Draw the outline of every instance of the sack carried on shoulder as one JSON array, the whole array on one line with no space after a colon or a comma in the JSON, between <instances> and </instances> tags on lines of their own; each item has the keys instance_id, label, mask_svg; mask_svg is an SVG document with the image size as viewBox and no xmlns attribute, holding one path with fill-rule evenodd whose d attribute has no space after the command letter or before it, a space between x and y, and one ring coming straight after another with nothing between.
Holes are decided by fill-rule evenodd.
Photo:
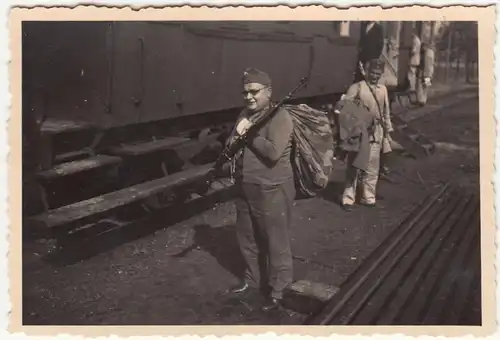
<instances>
[{"instance_id":1,"label":"sack carried on shoulder","mask_svg":"<svg viewBox=\"0 0 500 340\"><path fill-rule=\"evenodd\" d=\"M301 193L307 197L314 197L318 192L326 187L333 167L334 143L333 135L329 120L325 112L315 109L303 104L298 105L285 105L284 107L290 114L294 122L293 143L291 158L292 164L294 171L296 185Z\"/></svg>"}]
</instances>

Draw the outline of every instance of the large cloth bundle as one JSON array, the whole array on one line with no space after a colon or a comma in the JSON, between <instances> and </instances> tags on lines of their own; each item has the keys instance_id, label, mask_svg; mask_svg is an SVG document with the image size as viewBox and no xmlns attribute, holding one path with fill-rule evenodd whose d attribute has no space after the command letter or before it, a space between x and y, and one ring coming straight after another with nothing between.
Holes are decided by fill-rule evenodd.
<instances>
[{"instance_id":1,"label":"large cloth bundle","mask_svg":"<svg viewBox=\"0 0 500 340\"><path fill-rule=\"evenodd\" d=\"M293 141L293 145L291 159L294 170L296 185L300 193L306 197L315 197L317 193L328 185L329 177L333 168L334 144L334 139L329 120L326 113L312 108L304 104L298 105L284 105L284 107L290 114L294 122Z\"/></svg>"},{"instance_id":2,"label":"large cloth bundle","mask_svg":"<svg viewBox=\"0 0 500 340\"><path fill-rule=\"evenodd\" d=\"M361 170L366 170L368 165L370 149L369 141L371 130L374 123L374 117L363 104L362 102L356 99L342 99L336 104L337 120L337 145L339 149L345 152L355 152L356 156L353 162L353 166Z\"/></svg>"}]
</instances>

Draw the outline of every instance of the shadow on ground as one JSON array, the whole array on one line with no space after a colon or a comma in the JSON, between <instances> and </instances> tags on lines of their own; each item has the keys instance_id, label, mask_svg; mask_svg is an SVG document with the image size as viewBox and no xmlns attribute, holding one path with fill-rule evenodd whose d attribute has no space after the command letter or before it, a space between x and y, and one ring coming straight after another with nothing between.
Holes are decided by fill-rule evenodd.
<instances>
[{"instance_id":1,"label":"shadow on ground","mask_svg":"<svg viewBox=\"0 0 500 340\"><path fill-rule=\"evenodd\" d=\"M108 221L101 222L100 224L89 229L70 235L61 235L58 239L58 244L55 251L48 254L42 257L43 261L51 265L58 267L70 265L86 260L99 254L108 251L126 243L139 239L152 234L158 231L169 227L212 208L216 204L224 203L232 199L233 192L230 188L218 191L201 199L197 199L187 203L176 205L154 212L139 220L121 225L114 224Z\"/></svg>"},{"instance_id":2,"label":"shadow on ground","mask_svg":"<svg viewBox=\"0 0 500 340\"><path fill-rule=\"evenodd\" d=\"M172 257L179 258L184 257L191 251L195 249L199 249L209 254L226 270L237 277L242 277L245 264L239 248L234 225L215 227L205 224L203 225L197 225L193 227L194 233L192 245L176 254Z\"/></svg>"},{"instance_id":3,"label":"shadow on ground","mask_svg":"<svg viewBox=\"0 0 500 340\"><path fill-rule=\"evenodd\" d=\"M336 204L340 206L341 204L341 196L344 189L344 182L338 181L332 180L334 181L330 181L326 188L320 192L319 196L323 199Z\"/></svg>"}]
</instances>

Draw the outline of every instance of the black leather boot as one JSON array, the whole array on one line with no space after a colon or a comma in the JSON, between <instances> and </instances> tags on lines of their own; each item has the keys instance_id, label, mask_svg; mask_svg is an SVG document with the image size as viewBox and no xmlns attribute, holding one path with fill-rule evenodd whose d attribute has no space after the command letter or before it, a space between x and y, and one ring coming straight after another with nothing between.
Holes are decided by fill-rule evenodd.
<instances>
[{"instance_id":1,"label":"black leather boot","mask_svg":"<svg viewBox=\"0 0 500 340\"><path fill-rule=\"evenodd\" d=\"M234 286L229 289L229 292L235 294L242 293L248 290L249 286L247 282L243 281L236 285Z\"/></svg>"},{"instance_id":2,"label":"black leather boot","mask_svg":"<svg viewBox=\"0 0 500 340\"><path fill-rule=\"evenodd\" d=\"M266 300L262 307L262 311L266 312L269 311L279 308L279 307L281 304L281 299L271 298L270 298Z\"/></svg>"}]
</instances>

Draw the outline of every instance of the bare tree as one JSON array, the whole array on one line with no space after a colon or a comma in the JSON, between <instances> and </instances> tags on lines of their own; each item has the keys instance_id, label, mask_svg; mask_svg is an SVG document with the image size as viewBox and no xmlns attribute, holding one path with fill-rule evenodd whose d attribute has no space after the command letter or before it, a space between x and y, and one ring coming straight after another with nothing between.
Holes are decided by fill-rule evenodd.
<instances>
[{"instance_id":1,"label":"bare tree","mask_svg":"<svg viewBox=\"0 0 500 340\"><path fill-rule=\"evenodd\" d=\"M441 30L436 38L436 48L441 53L446 53L446 80L448 77L448 71L451 63L455 62L458 70L462 55L465 59L465 72L466 82L471 83L476 74L478 58L478 29L477 22L471 21L457 21L455 22L450 22L446 25L443 25Z\"/></svg>"}]
</instances>

